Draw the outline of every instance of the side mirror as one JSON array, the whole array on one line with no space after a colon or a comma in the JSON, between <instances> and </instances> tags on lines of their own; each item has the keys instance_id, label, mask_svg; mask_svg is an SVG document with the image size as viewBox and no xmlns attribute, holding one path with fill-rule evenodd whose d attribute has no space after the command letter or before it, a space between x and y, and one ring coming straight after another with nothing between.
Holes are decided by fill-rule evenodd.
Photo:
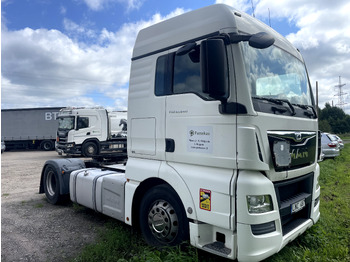
<instances>
[{"instance_id":1,"label":"side mirror","mask_svg":"<svg viewBox=\"0 0 350 262\"><path fill-rule=\"evenodd\" d=\"M273 36L270 35L265 32L261 32L251 35L230 34L229 33L231 43L238 43L244 41L248 41L249 45L254 48L260 49L264 49L269 47L274 44L275 40Z\"/></svg>"},{"instance_id":2,"label":"side mirror","mask_svg":"<svg viewBox=\"0 0 350 262\"><path fill-rule=\"evenodd\" d=\"M251 36L249 40L249 45L252 47L259 49L264 49L271 46L274 43L275 39L271 36L268 34L264 32L259 32L261 33L257 33Z\"/></svg>"},{"instance_id":3,"label":"side mirror","mask_svg":"<svg viewBox=\"0 0 350 262\"><path fill-rule=\"evenodd\" d=\"M202 41L200 48L200 68L202 83L202 88L203 92L209 94L210 97L217 99L221 101L225 101L228 97L228 74L226 53L224 41L221 39L210 39Z\"/></svg>"},{"instance_id":4,"label":"side mirror","mask_svg":"<svg viewBox=\"0 0 350 262\"><path fill-rule=\"evenodd\" d=\"M78 131L79 130L79 126L80 118L78 115L77 118L75 130Z\"/></svg>"}]
</instances>

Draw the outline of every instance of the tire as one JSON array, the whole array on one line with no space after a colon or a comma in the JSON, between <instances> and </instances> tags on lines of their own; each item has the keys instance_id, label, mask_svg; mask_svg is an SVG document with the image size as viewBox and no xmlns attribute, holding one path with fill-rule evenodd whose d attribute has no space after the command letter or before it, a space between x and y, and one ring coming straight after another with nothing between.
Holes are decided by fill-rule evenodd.
<instances>
[{"instance_id":1,"label":"tire","mask_svg":"<svg viewBox=\"0 0 350 262\"><path fill-rule=\"evenodd\" d=\"M92 142L88 142L83 145L83 147L82 152L85 157L91 157L98 154L98 147L96 143Z\"/></svg>"},{"instance_id":2,"label":"tire","mask_svg":"<svg viewBox=\"0 0 350 262\"><path fill-rule=\"evenodd\" d=\"M41 150L48 151L49 151L53 150L54 146L54 143L50 140L45 140L41 142L40 145Z\"/></svg>"},{"instance_id":3,"label":"tire","mask_svg":"<svg viewBox=\"0 0 350 262\"><path fill-rule=\"evenodd\" d=\"M51 166L48 166L45 168L43 182L44 187L44 191L48 202L55 205L62 202L65 198L64 196L60 194L60 184L58 175L55 169Z\"/></svg>"},{"instance_id":4,"label":"tire","mask_svg":"<svg viewBox=\"0 0 350 262\"><path fill-rule=\"evenodd\" d=\"M183 206L180 199L175 191L169 186L164 184L162 185L156 186L149 190L141 200L139 218L140 228L144 238L148 244L158 247L165 246L172 246L180 244L180 243L189 239L189 223Z\"/></svg>"}]
</instances>

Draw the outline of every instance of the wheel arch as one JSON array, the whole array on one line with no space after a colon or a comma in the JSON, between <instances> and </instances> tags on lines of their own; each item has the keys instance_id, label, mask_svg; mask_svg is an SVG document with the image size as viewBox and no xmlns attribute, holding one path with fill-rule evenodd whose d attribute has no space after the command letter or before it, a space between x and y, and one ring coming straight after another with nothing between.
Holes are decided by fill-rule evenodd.
<instances>
[{"instance_id":1,"label":"wheel arch","mask_svg":"<svg viewBox=\"0 0 350 262\"><path fill-rule=\"evenodd\" d=\"M79 169L85 168L85 162L79 159L54 159L52 160L47 160L44 165L41 172L41 176L39 190L39 194L45 193L44 190L44 176L46 168L51 167L57 172L59 178L60 190L60 194L68 194L69 192L69 178L71 171Z\"/></svg>"},{"instance_id":2,"label":"wheel arch","mask_svg":"<svg viewBox=\"0 0 350 262\"><path fill-rule=\"evenodd\" d=\"M154 187L162 184L166 184L172 188L167 182L161 179L152 177L154 178L149 178L140 183L135 192L134 195L132 203L132 216L133 226L139 229L140 225L137 221L139 221L139 211L141 200L143 197L147 192L149 190Z\"/></svg>"},{"instance_id":3,"label":"wheel arch","mask_svg":"<svg viewBox=\"0 0 350 262\"><path fill-rule=\"evenodd\" d=\"M169 171L167 167L167 172L171 173L163 178L155 177L149 178L141 182L138 186L134 194L132 202L132 221L133 226L140 227L136 221L140 220L139 219L139 211L140 203L142 198L146 193L149 190L155 186L165 184L172 188L179 198L184 211L188 219L193 220L197 220L197 215L195 206L193 198L191 193L185 183L173 168ZM165 179L170 177L172 179Z\"/></svg>"}]
</instances>

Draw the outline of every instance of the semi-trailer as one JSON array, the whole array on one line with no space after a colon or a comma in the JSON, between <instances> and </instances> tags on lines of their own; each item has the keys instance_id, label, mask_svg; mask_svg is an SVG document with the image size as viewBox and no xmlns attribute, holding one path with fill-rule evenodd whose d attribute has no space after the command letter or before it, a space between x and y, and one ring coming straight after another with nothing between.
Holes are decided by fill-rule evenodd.
<instances>
[{"instance_id":1,"label":"semi-trailer","mask_svg":"<svg viewBox=\"0 0 350 262\"><path fill-rule=\"evenodd\" d=\"M6 150L17 149L39 149L48 151L49 150L54 150L55 146L56 134L58 123L56 119L59 111L63 107L49 107L45 108L36 108L14 109L1 109L1 139L5 142Z\"/></svg>"}]
</instances>

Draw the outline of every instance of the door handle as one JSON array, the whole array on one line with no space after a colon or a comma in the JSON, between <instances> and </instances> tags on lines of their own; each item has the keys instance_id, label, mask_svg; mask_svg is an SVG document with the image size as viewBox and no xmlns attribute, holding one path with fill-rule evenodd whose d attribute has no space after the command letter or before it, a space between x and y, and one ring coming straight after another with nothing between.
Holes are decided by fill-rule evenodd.
<instances>
[{"instance_id":1,"label":"door handle","mask_svg":"<svg viewBox=\"0 0 350 262\"><path fill-rule=\"evenodd\" d=\"M87 131L86 135L90 135L92 133L88 132Z\"/></svg>"},{"instance_id":2,"label":"door handle","mask_svg":"<svg viewBox=\"0 0 350 262\"><path fill-rule=\"evenodd\" d=\"M166 141L166 146L165 151L168 152L174 152L175 150L175 141L172 139L166 138L165 141L166 139L165 143Z\"/></svg>"}]
</instances>

